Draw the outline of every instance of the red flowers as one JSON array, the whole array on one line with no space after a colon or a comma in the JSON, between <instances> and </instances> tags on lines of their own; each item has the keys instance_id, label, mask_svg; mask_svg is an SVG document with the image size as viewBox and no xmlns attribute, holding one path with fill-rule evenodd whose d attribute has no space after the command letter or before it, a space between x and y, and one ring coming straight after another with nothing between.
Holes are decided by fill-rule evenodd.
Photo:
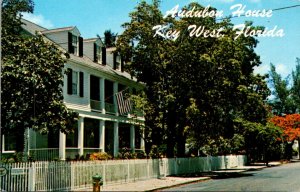
<instances>
[{"instance_id":1,"label":"red flowers","mask_svg":"<svg viewBox=\"0 0 300 192\"><path fill-rule=\"evenodd\" d=\"M270 123L271 121L273 124L282 128L284 133L285 140L290 141L292 141L300 137L300 114L291 114L283 117L277 116L274 117L270 119Z\"/></svg>"}]
</instances>

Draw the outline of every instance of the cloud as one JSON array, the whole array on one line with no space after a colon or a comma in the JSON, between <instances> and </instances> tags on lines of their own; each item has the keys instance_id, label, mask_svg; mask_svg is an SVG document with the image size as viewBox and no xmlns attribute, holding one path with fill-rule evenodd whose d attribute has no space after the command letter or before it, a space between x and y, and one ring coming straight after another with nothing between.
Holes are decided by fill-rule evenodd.
<instances>
[{"instance_id":1,"label":"cloud","mask_svg":"<svg viewBox=\"0 0 300 192\"><path fill-rule=\"evenodd\" d=\"M22 13L24 19L28 20L32 22L41 26L49 29L54 27L53 23L49 20L45 19L43 15L39 14L40 15L35 15L31 13Z\"/></svg>"},{"instance_id":2,"label":"cloud","mask_svg":"<svg viewBox=\"0 0 300 192\"><path fill-rule=\"evenodd\" d=\"M284 78L288 76L291 72L292 71L287 65L280 63L275 65L276 71L278 73ZM268 74L270 70L270 64L263 64L259 66L254 68L254 73L257 74L262 74L260 75Z\"/></svg>"},{"instance_id":3,"label":"cloud","mask_svg":"<svg viewBox=\"0 0 300 192\"><path fill-rule=\"evenodd\" d=\"M283 77L287 77L290 73L291 72L287 66L283 64L278 64L275 66L276 68L277 73L281 74Z\"/></svg>"},{"instance_id":4,"label":"cloud","mask_svg":"<svg viewBox=\"0 0 300 192\"><path fill-rule=\"evenodd\" d=\"M254 68L254 72L255 74L259 74L263 75L268 73L270 69L270 65L268 64L263 64L259 66Z\"/></svg>"}]
</instances>

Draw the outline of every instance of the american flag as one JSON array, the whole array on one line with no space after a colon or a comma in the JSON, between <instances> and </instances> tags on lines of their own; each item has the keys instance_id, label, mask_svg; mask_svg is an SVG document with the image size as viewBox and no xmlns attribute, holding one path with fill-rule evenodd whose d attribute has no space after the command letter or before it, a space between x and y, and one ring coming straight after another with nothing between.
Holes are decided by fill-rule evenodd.
<instances>
[{"instance_id":1,"label":"american flag","mask_svg":"<svg viewBox=\"0 0 300 192\"><path fill-rule=\"evenodd\" d=\"M123 91L121 91L115 94L117 101L119 112L120 116L121 115L125 114L131 111L132 109L132 104L129 97L125 98L123 95L123 94L124 89Z\"/></svg>"}]
</instances>

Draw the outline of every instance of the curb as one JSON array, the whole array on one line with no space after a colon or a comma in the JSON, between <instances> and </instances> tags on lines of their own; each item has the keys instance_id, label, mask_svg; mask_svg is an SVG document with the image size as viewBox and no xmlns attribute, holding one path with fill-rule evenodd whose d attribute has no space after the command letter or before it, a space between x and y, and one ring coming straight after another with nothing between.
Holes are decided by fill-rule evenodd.
<instances>
[{"instance_id":1,"label":"curb","mask_svg":"<svg viewBox=\"0 0 300 192\"><path fill-rule=\"evenodd\" d=\"M168 186L165 186L154 189L149 190L145 190L145 192L154 192L160 190L167 189L175 187L182 186L188 184L196 183L204 181L211 180L211 177L204 177L206 178L202 178L198 180L190 181L185 182L181 183Z\"/></svg>"}]
</instances>

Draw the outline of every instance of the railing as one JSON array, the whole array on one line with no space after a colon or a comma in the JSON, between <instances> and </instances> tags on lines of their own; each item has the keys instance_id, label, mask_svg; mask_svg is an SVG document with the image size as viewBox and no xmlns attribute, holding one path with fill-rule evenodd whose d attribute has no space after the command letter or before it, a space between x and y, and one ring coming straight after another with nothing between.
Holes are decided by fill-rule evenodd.
<instances>
[{"instance_id":1,"label":"railing","mask_svg":"<svg viewBox=\"0 0 300 192\"><path fill-rule=\"evenodd\" d=\"M29 149L29 153L30 157L32 157L33 160L42 161L54 160L59 158L59 149L57 148L38 148L36 149Z\"/></svg>"},{"instance_id":2,"label":"railing","mask_svg":"<svg viewBox=\"0 0 300 192\"><path fill-rule=\"evenodd\" d=\"M76 158L77 155L78 157L79 153L79 148L73 148L69 147L67 148L66 149L66 157L69 158L73 159Z\"/></svg>"},{"instance_id":3,"label":"railing","mask_svg":"<svg viewBox=\"0 0 300 192\"><path fill-rule=\"evenodd\" d=\"M90 103L91 109L99 111L101 111L101 101L95 100L90 100Z\"/></svg>"},{"instance_id":4,"label":"railing","mask_svg":"<svg viewBox=\"0 0 300 192\"><path fill-rule=\"evenodd\" d=\"M110 103L105 103L105 107L106 113L115 114L116 113L115 109L115 105Z\"/></svg>"}]
</instances>

